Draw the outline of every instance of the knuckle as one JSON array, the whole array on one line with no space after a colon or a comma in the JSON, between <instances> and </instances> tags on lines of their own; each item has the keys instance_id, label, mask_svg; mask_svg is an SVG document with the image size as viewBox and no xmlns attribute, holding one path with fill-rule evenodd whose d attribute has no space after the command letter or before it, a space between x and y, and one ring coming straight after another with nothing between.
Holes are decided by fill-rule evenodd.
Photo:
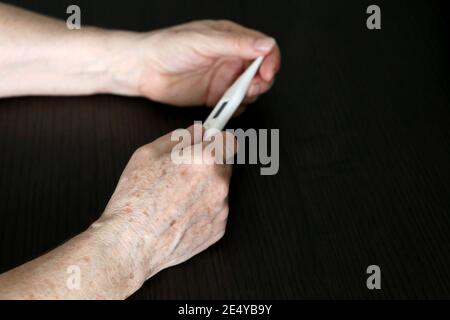
<instances>
[{"instance_id":1,"label":"knuckle","mask_svg":"<svg viewBox=\"0 0 450 320\"><path fill-rule=\"evenodd\" d=\"M218 22L218 20L208 19L204 19L199 21L198 22L198 23L204 26L209 27L216 25Z\"/></svg>"},{"instance_id":2,"label":"knuckle","mask_svg":"<svg viewBox=\"0 0 450 320\"><path fill-rule=\"evenodd\" d=\"M217 19L217 24L223 27L228 27L232 25L234 23L231 20L227 19L219 19L218 21Z\"/></svg>"},{"instance_id":3,"label":"knuckle","mask_svg":"<svg viewBox=\"0 0 450 320\"><path fill-rule=\"evenodd\" d=\"M134 153L135 156L142 157L150 156L151 152L151 146L149 145L145 145L140 147L139 147Z\"/></svg>"},{"instance_id":4,"label":"knuckle","mask_svg":"<svg viewBox=\"0 0 450 320\"><path fill-rule=\"evenodd\" d=\"M233 36L234 40L233 39L233 44L236 48L236 49L240 50L244 48L245 48L246 44L246 38L245 38L242 36Z\"/></svg>"},{"instance_id":5,"label":"knuckle","mask_svg":"<svg viewBox=\"0 0 450 320\"><path fill-rule=\"evenodd\" d=\"M219 26L226 31L230 31L234 29L232 28L236 28L240 26L235 22L231 20L227 19L221 19L217 21Z\"/></svg>"}]
</instances>

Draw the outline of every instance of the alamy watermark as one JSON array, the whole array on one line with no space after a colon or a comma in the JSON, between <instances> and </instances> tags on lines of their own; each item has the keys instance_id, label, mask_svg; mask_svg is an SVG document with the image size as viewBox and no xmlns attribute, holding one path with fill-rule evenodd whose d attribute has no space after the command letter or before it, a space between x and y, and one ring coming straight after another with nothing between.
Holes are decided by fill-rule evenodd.
<instances>
[{"instance_id":1,"label":"alamy watermark","mask_svg":"<svg viewBox=\"0 0 450 320\"><path fill-rule=\"evenodd\" d=\"M380 30L381 28L381 10L379 6L375 5L371 5L367 8L366 13L371 15L366 19L366 25L369 30Z\"/></svg>"},{"instance_id":2,"label":"alamy watermark","mask_svg":"<svg viewBox=\"0 0 450 320\"><path fill-rule=\"evenodd\" d=\"M68 276L66 280L66 285L69 290L80 290L81 288L81 268L77 265L71 265L67 268L66 272Z\"/></svg>"},{"instance_id":3,"label":"alamy watermark","mask_svg":"<svg viewBox=\"0 0 450 320\"><path fill-rule=\"evenodd\" d=\"M71 15L66 19L66 25L69 30L77 30L81 29L81 10L79 6L77 5L71 5L67 7L66 12L66 13Z\"/></svg>"},{"instance_id":4,"label":"alamy watermark","mask_svg":"<svg viewBox=\"0 0 450 320\"><path fill-rule=\"evenodd\" d=\"M230 129L226 130L226 134L222 134L219 130L211 129L205 132L202 126L201 122L196 122L192 130L184 129L179 129L174 131L171 136L172 141L177 142L171 153L171 158L174 163L179 164L194 164L205 163L228 164L262 164L260 171L261 175L276 175L279 170L279 129L249 129L245 130L241 129L234 130Z\"/></svg>"},{"instance_id":5,"label":"alamy watermark","mask_svg":"<svg viewBox=\"0 0 450 320\"><path fill-rule=\"evenodd\" d=\"M367 279L366 281L366 285L369 290L376 290L374 289L380 290L381 288L381 270L379 266L377 265L371 265L367 267L366 272L366 273L370 275Z\"/></svg>"}]
</instances>

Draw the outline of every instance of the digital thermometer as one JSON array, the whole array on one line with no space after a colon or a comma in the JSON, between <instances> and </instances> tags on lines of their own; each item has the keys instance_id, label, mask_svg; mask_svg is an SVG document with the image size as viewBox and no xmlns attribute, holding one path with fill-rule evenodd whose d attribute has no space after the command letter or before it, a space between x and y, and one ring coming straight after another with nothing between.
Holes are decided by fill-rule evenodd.
<instances>
[{"instance_id":1,"label":"digital thermometer","mask_svg":"<svg viewBox=\"0 0 450 320\"><path fill-rule=\"evenodd\" d=\"M206 132L210 129L214 129L222 131L227 123L233 115L245 97L253 79L262 63L264 58L261 56L256 59L225 93L223 97L219 101L203 125Z\"/></svg>"}]
</instances>

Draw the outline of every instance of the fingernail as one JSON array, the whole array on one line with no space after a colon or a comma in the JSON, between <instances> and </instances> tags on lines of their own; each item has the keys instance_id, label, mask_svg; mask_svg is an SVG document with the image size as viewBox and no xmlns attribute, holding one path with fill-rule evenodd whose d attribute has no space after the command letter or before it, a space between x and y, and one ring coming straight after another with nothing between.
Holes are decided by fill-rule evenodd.
<instances>
[{"instance_id":1,"label":"fingernail","mask_svg":"<svg viewBox=\"0 0 450 320\"><path fill-rule=\"evenodd\" d=\"M263 38L256 40L254 45L255 49L259 51L266 52L270 51L275 45L275 39L271 38Z\"/></svg>"}]
</instances>

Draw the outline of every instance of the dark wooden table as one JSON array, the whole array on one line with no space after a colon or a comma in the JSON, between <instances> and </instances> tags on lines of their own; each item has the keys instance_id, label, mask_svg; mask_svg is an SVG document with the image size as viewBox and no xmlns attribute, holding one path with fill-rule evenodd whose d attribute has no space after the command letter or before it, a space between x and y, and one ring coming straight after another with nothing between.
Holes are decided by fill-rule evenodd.
<instances>
[{"instance_id":1,"label":"dark wooden table","mask_svg":"<svg viewBox=\"0 0 450 320\"><path fill-rule=\"evenodd\" d=\"M315 0L267 1L67 1L8 1L36 11L64 18L68 4L78 4L82 9L82 23L114 28L146 30L203 18L228 18L276 36L283 51L283 68L273 90L232 123L230 128L280 128L280 170L277 176L261 176L257 165L236 165L231 187L228 232L221 242L184 264L162 272L150 280L132 298L145 299L188 298L450 298L450 135L448 11L443 2L419 1L376 1L382 10L382 31L369 31L365 25L367 1L319 1ZM129 157L136 148L174 129L205 118L207 109L179 109L139 99L105 95L88 97L26 97L0 100L0 273L36 257L83 230L101 214ZM366 267L373 264L380 265L382 273L382 291L369 291L366 287Z\"/></svg>"}]
</instances>

